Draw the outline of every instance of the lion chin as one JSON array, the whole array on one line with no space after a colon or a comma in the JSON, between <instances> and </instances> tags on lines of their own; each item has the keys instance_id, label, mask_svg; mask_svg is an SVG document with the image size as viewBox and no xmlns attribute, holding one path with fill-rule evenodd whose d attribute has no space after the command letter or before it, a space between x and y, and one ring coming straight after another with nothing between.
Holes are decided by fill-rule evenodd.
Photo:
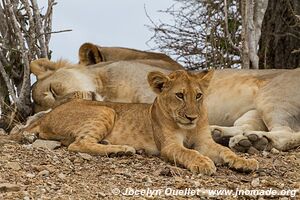
<instances>
[{"instance_id":1,"label":"lion chin","mask_svg":"<svg viewBox=\"0 0 300 200\"><path fill-rule=\"evenodd\" d=\"M191 123L187 123L177 122L177 124L180 128L185 129L194 129L196 127L196 123L190 122Z\"/></svg>"}]
</instances>

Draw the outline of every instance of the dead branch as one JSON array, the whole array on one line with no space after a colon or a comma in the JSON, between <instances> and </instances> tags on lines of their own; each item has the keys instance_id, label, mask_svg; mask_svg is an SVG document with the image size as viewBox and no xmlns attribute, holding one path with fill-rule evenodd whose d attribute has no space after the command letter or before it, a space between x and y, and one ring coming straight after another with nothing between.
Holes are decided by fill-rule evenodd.
<instances>
[{"instance_id":1,"label":"dead branch","mask_svg":"<svg viewBox=\"0 0 300 200\"><path fill-rule=\"evenodd\" d=\"M239 52L241 54L242 51L240 47L239 47L234 44L232 39L229 33L228 24L228 9L227 0L224 0L224 14L225 30L226 36L230 45L232 46L232 48Z\"/></svg>"},{"instance_id":2,"label":"dead branch","mask_svg":"<svg viewBox=\"0 0 300 200\"><path fill-rule=\"evenodd\" d=\"M0 4L0 73L1 83L6 83L0 86L1 95L0 99L5 102L0 103L0 108L2 112L0 120L2 125L3 124L9 125L11 121L17 121L21 119L25 119L31 112L30 85L30 73L29 64L31 60L43 57L48 57L49 53L48 47L51 36L55 31L52 31L52 18L53 6L56 4L54 0L48 0L48 7L45 14L41 13L36 0L3 0ZM12 116L7 120L5 124L3 121L3 116ZM16 109L4 109L7 107L11 107ZM8 93L4 91L8 89ZM60 32L64 31L56 31Z\"/></svg>"}]
</instances>

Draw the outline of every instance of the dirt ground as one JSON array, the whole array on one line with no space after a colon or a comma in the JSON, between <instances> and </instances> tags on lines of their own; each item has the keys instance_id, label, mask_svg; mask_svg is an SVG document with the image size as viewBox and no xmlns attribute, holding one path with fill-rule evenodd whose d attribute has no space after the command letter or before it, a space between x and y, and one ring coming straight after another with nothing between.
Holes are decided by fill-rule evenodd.
<instances>
[{"instance_id":1,"label":"dirt ground","mask_svg":"<svg viewBox=\"0 0 300 200\"><path fill-rule=\"evenodd\" d=\"M260 163L260 169L256 172L249 174L238 173L229 169L225 166L219 166L216 174L212 176L207 176L195 174L166 162L157 157L151 157L139 154L129 157L118 157L110 158L70 152L64 147L53 150L40 147L36 148L31 144L24 145L0 140L0 199L21 199L25 200L36 199L119 199L261 199L279 199L283 200L292 199L300 199L300 148L287 152L263 152L257 155L242 154L243 156L256 158ZM213 194L214 190L220 190L226 188L231 195ZM266 192L265 196L261 195L250 194L251 190ZM274 192L282 192L282 196L274 195ZM237 190L239 196L234 196ZM298 193L294 195L297 188ZM273 191L273 196L269 194Z\"/></svg>"}]
</instances>

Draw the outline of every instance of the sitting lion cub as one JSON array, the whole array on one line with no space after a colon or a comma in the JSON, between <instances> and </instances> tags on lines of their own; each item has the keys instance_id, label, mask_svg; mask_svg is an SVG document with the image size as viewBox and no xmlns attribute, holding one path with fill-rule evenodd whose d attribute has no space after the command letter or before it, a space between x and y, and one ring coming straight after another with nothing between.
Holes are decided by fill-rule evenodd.
<instances>
[{"instance_id":1,"label":"sitting lion cub","mask_svg":"<svg viewBox=\"0 0 300 200\"><path fill-rule=\"evenodd\" d=\"M101 102L76 99L61 105L55 108L50 112L30 124L25 131L38 133L40 138L60 141L67 146L69 151L82 152L101 155L118 154L133 154L138 150L143 149L146 153L154 155L160 154L163 158L175 163L182 165L193 172L201 173L209 175L215 173L216 168L214 163L219 163L228 164L230 168L245 171L252 171L258 169L258 162L253 159L245 159L238 156L229 149L214 142L211 136L207 116L207 111L205 105L205 97L209 82L213 74L212 71L194 74L184 71L176 71L167 76L160 72L150 72L148 75L148 81L154 92L158 94L153 104L145 104ZM109 144L106 145L98 143L104 140Z\"/></svg>"}]
</instances>

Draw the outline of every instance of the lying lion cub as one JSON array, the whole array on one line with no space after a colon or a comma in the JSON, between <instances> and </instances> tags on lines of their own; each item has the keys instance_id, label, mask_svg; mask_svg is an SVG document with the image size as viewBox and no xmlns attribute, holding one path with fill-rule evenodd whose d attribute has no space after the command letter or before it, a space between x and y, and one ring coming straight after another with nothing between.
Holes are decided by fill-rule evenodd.
<instances>
[{"instance_id":1,"label":"lying lion cub","mask_svg":"<svg viewBox=\"0 0 300 200\"><path fill-rule=\"evenodd\" d=\"M216 170L214 163L222 163L227 164L233 169L245 171L252 171L258 169L258 162L253 159L245 159L238 156L229 149L214 142L211 136L207 117L207 113L205 105L205 95L213 72L203 72L196 74L191 74L185 71L176 71L167 76L160 72L150 72L148 75L148 81L154 92L158 94L153 104L116 103L81 100L74 100L61 105L55 108L51 112L38 119L23 130L30 132L37 132L42 139L58 140L68 147L69 151L82 152L101 155L118 154L133 154L138 150L143 149L146 153L156 155L160 153L162 157L177 164L182 165L192 171L205 174L213 174ZM107 141L109 145L99 144L103 140Z\"/></svg>"}]
</instances>

